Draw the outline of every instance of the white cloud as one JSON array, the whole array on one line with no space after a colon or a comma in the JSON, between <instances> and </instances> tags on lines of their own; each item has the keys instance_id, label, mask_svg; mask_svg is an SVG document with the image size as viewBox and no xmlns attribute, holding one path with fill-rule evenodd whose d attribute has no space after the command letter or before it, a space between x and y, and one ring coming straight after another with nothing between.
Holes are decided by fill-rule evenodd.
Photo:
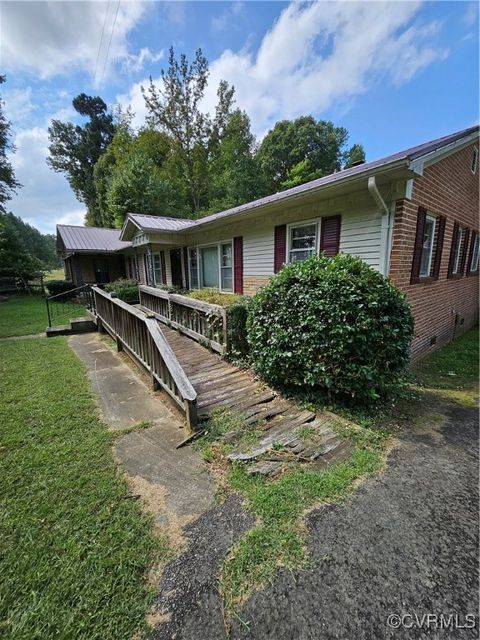
<instances>
[{"instance_id":1,"label":"white cloud","mask_svg":"<svg viewBox=\"0 0 480 640\"><path fill-rule=\"evenodd\" d=\"M244 2L237 1L230 4L227 9L218 15L213 17L212 22L212 27L217 31L222 31L227 29L231 29L235 27L235 21L242 12L244 8Z\"/></svg>"},{"instance_id":2,"label":"white cloud","mask_svg":"<svg viewBox=\"0 0 480 640\"><path fill-rule=\"evenodd\" d=\"M85 207L76 200L67 181L63 176L52 171L46 164L46 159L48 152L48 131L40 126L19 131L14 140L17 151L10 157L17 178L23 186L15 197L7 204L7 208L43 232L55 233L55 224L59 222L66 222L74 224L82 224L85 213Z\"/></svg>"},{"instance_id":3,"label":"white cloud","mask_svg":"<svg viewBox=\"0 0 480 640\"><path fill-rule=\"evenodd\" d=\"M138 54L127 54L124 61L124 65L127 71L134 72L140 72L146 63L152 63L157 62L164 57L164 50L160 50L158 53L152 52L146 47L142 48Z\"/></svg>"},{"instance_id":4,"label":"white cloud","mask_svg":"<svg viewBox=\"0 0 480 640\"><path fill-rule=\"evenodd\" d=\"M292 2L280 15L270 30L265 35L256 54L246 48L237 52L227 49L211 65L211 73L204 104L206 110L212 113L216 102L216 93L219 81L224 79L235 86L237 104L250 115L254 132L261 137L279 119L296 117L302 114L322 114L333 106L352 105L355 97L367 91L375 83L388 81L397 86L409 81L413 76L430 64L447 56L449 52L435 46L435 37L441 27L437 22L422 24L415 19L421 5L417 2L318 2L306 4ZM128 93L118 96L118 101L123 105L131 104L136 115L134 123L137 127L144 123L146 111L140 85L149 85L146 79L133 85ZM160 77L153 80L159 84Z\"/></svg>"},{"instance_id":5,"label":"white cloud","mask_svg":"<svg viewBox=\"0 0 480 640\"><path fill-rule=\"evenodd\" d=\"M337 103L343 103L364 92L375 82L386 77L397 85L407 81L430 63L447 55L432 44L438 25L422 25L412 22L420 7L418 2L317 2L310 4L291 3L281 14L271 29L264 37L257 53L246 50L235 52L227 49L211 66L211 74L206 101L207 109L212 109L216 99L215 93L220 79L226 79L236 87L237 103L249 113L256 133L263 134L278 118L292 118L305 113L320 114Z\"/></svg>"},{"instance_id":6,"label":"white cloud","mask_svg":"<svg viewBox=\"0 0 480 640\"><path fill-rule=\"evenodd\" d=\"M27 87L23 89L18 88L4 91L2 98L5 104L4 109L7 120L10 121L21 122L30 117L35 108L35 107L32 101L32 91L31 87Z\"/></svg>"},{"instance_id":7,"label":"white cloud","mask_svg":"<svg viewBox=\"0 0 480 640\"><path fill-rule=\"evenodd\" d=\"M45 2L2 2L2 64L8 70L25 69L37 74L43 79L60 74L70 74L76 70L82 70L94 77L96 70L96 84L101 80L108 50L108 58L104 73L108 73L113 63L128 56L126 36L143 14L147 5L139 2L108 3L104 2L65 2L47 1Z\"/></svg>"}]
</instances>

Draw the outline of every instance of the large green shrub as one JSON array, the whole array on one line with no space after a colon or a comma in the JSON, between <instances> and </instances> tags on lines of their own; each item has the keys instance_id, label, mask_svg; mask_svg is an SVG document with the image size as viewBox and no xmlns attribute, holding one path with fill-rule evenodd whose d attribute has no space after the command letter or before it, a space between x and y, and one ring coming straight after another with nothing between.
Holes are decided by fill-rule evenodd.
<instances>
[{"instance_id":1,"label":"large green shrub","mask_svg":"<svg viewBox=\"0 0 480 640\"><path fill-rule=\"evenodd\" d=\"M106 285L105 286L105 290L110 293L114 293L119 299L131 304L135 304L139 302L139 286L137 281L132 279L119 279Z\"/></svg>"},{"instance_id":2,"label":"large green shrub","mask_svg":"<svg viewBox=\"0 0 480 640\"><path fill-rule=\"evenodd\" d=\"M69 281L63 280L52 280L45 283L48 291L48 294L52 296L69 291L75 288L76 286L75 284Z\"/></svg>"},{"instance_id":3,"label":"large green shrub","mask_svg":"<svg viewBox=\"0 0 480 640\"><path fill-rule=\"evenodd\" d=\"M399 379L409 362L409 350L413 329L412 314L403 294L384 277L358 258L341 254L333 258L319 256L286 266L252 299L247 322L247 331L251 357L257 371L268 381L275 386L304 395L320 393L330 399L360 403L369 402L386 393Z\"/></svg>"}]
</instances>

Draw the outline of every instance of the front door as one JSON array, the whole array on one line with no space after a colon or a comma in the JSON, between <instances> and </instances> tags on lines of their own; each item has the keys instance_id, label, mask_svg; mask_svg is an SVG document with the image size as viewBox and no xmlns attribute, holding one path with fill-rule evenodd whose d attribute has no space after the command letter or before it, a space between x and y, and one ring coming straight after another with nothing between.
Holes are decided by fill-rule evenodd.
<instances>
[{"instance_id":1,"label":"front door","mask_svg":"<svg viewBox=\"0 0 480 640\"><path fill-rule=\"evenodd\" d=\"M95 261L95 280L97 284L104 284L110 282L108 263L107 259L97 258Z\"/></svg>"},{"instance_id":2,"label":"front door","mask_svg":"<svg viewBox=\"0 0 480 640\"><path fill-rule=\"evenodd\" d=\"M182 266L181 253L181 249L171 249L170 252L170 256L172 279L172 283L174 287L183 288Z\"/></svg>"}]
</instances>

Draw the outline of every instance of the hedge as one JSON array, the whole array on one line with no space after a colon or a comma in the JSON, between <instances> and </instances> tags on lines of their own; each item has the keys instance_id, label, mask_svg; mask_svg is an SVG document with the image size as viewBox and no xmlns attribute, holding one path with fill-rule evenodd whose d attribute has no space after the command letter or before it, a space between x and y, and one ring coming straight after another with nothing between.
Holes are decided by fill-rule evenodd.
<instances>
[{"instance_id":1,"label":"hedge","mask_svg":"<svg viewBox=\"0 0 480 640\"><path fill-rule=\"evenodd\" d=\"M275 387L306 396L323 396L328 399L352 403L368 403L389 392L399 380L409 363L410 343L413 331L413 321L410 307L403 294L384 277L360 259L349 255L340 254L335 257L315 256L305 261L287 265L263 288L251 300L247 322L247 333L251 358L256 371Z\"/></svg>"}]
</instances>

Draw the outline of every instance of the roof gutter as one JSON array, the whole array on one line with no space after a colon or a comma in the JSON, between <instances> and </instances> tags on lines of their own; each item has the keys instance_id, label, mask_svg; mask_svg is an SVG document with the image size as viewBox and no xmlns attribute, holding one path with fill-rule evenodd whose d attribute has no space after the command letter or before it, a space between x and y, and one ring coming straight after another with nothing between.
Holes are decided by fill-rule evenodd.
<instances>
[{"instance_id":1,"label":"roof gutter","mask_svg":"<svg viewBox=\"0 0 480 640\"><path fill-rule=\"evenodd\" d=\"M375 176L373 175L368 178L368 190L370 194L382 212L383 213L389 215L389 210L378 189Z\"/></svg>"}]
</instances>

